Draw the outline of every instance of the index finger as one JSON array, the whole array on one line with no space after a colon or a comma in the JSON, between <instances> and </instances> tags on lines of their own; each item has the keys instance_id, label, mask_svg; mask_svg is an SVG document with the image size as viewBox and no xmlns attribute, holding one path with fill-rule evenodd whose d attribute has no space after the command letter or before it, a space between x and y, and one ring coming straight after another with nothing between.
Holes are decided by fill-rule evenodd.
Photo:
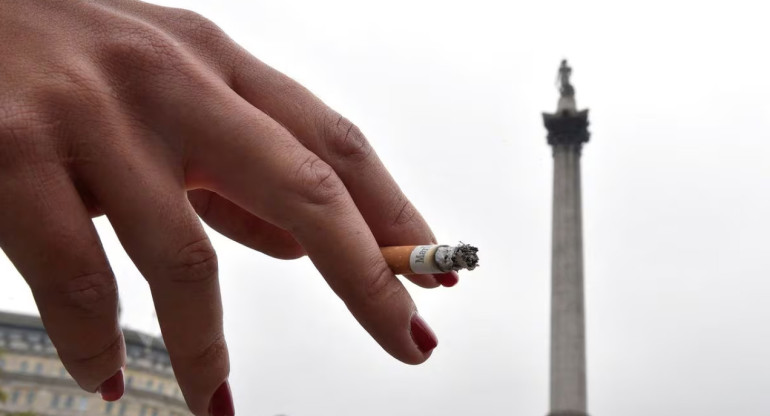
<instances>
[{"instance_id":1,"label":"index finger","mask_svg":"<svg viewBox=\"0 0 770 416\"><path fill-rule=\"evenodd\" d=\"M180 42L211 65L218 76L249 103L281 124L308 149L330 165L344 183L380 246L432 244L438 243L427 223L402 192L359 129L348 120L331 109L301 85L255 58L228 38L215 24L194 13L179 9L169 9L155 5L126 3L120 5L145 19L150 19L173 34ZM411 281L423 287L432 288L441 284L448 287L458 283L456 271L444 274L428 275L406 275Z\"/></svg>"},{"instance_id":2,"label":"index finger","mask_svg":"<svg viewBox=\"0 0 770 416\"><path fill-rule=\"evenodd\" d=\"M398 186L364 135L356 125L327 106L303 86L243 51L243 57L232 73L232 88L253 105L283 125L307 148L331 166L343 182L380 246L389 246L437 243L435 236L424 219ZM448 287L456 283L456 274L451 273L444 275L419 275L406 276L423 287L436 287L436 281Z\"/></svg>"},{"instance_id":3,"label":"index finger","mask_svg":"<svg viewBox=\"0 0 770 416\"><path fill-rule=\"evenodd\" d=\"M214 191L254 214L291 233L302 246L319 271L365 329L393 356L407 363L416 364L425 361L437 344L436 338L427 325L416 313L416 308L407 291L386 265L375 239L342 182L331 167L303 146L279 124L232 93L218 89L209 93L210 99L227 110L220 112L214 120L206 118L205 104L191 109L190 120L202 120L193 127L198 137L190 142L187 176L205 188Z\"/></svg>"}]
</instances>

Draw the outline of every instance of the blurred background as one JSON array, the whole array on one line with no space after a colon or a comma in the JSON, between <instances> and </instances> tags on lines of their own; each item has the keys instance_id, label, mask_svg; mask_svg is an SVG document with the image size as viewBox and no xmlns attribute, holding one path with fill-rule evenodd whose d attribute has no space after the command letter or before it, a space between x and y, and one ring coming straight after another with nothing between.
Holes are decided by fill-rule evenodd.
<instances>
[{"instance_id":1,"label":"blurred background","mask_svg":"<svg viewBox=\"0 0 770 416\"><path fill-rule=\"evenodd\" d=\"M578 106L591 109L591 140L582 153L589 410L595 416L770 414L770 324L770 254L770 59L766 1L505 1L393 0L385 3L345 0L218 1L166 0L155 3L195 10L213 20L254 55L299 81L361 128L401 186L429 222L441 243L468 242L480 247L481 268L462 275L457 287L426 290L405 283L440 344L426 364L410 367L391 358L356 323L307 259L282 262L252 251L209 231L219 255L226 333L232 359L231 383L238 414L292 416L545 415L548 410L548 382L552 160L540 112L554 112L558 95L554 82L560 59L570 59ZM125 328L159 335L148 287L123 251L105 218L95 220L119 282ZM0 254L0 308L13 313L37 313L28 288L12 265Z\"/></svg>"}]
</instances>

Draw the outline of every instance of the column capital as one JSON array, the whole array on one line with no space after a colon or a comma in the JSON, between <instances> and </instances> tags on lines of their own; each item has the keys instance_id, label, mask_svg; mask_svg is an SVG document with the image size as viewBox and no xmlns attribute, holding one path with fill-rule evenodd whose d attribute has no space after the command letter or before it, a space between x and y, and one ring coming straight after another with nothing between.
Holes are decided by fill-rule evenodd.
<instances>
[{"instance_id":1,"label":"column capital","mask_svg":"<svg viewBox=\"0 0 770 416\"><path fill-rule=\"evenodd\" d=\"M589 124L588 119L588 109L580 111L563 111L554 114L550 113L543 113L543 120L548 133L547 137L549 145L553 146L555 151L557 146L574 147L580 148L585 143L589 141L590 134L587 129Z\"/></svg>"}]
</instances>

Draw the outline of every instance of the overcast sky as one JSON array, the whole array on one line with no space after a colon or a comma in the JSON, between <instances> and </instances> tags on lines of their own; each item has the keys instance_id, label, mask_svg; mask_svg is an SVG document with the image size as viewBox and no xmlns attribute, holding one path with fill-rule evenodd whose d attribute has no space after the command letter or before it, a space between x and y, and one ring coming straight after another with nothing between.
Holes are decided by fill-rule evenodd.
<instances>
[{"instance_id":1,"label":"overcast sky","mask_svg":"<svg viewBox=\"0 0 770 416\"><path fill-rule=\"evenodd\" d=\"M570 58L579 107L589 107L592 137L583 154L589 412L594 415L688 415L711 416L770 414L770 243L770 68L768 10L763 1L570 1L292 0L216 1L167 0L158 3L188 7L211 18L255 55L295 78L360 126L402 187L425 216L442 242L465 241L479 246L482 268L463 274L457 287L427 290L407 285L422 313L441 341L430 360L421 366L406 366L387 355L358 325L306 259L288 262L271 259L210 232L219 254L234 395L238 414L306 416L545 415L548 410L550 235L552 160L539 113L556 108L555 72L562 57ZM119 282L126 326L157 333L148 287L127 258L105 219L96 220ZM18 311L35 312L31 295L11 264L0 254L0 305Z\"/></svg>"}]
</instances>

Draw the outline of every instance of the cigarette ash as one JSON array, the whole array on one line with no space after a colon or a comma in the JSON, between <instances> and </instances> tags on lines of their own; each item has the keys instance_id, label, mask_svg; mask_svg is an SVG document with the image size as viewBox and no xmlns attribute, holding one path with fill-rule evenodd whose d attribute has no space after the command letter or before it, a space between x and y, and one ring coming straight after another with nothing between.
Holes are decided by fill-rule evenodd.
<instances>
[{"instance_id":1,"label":"cigarette ash","mask_svg":"<svg viewBox=\"0 0 770 416\"><path fill-rule=\"evenodd\" d=\"M478 248L470 245L461 243L459 246L455 247L454 253L452 257L453 266L453 270L459 270L463 269L472 270L478 266L479 257L478 259Z\"/></svg>"},{"instance_id":2,"label":"cigarette ash","mask_svg":"<svg viewBox=\"0 0 770 416\"><path fill-rule=\"evenodd\" d=\"M451 270L457 271L465 269L472 270L478 266L478 248L461 242L460 245L452 247L448 246L441 246L436 252L435 258L440 269L447 272Z\"/></svg>"}]
</instances>

